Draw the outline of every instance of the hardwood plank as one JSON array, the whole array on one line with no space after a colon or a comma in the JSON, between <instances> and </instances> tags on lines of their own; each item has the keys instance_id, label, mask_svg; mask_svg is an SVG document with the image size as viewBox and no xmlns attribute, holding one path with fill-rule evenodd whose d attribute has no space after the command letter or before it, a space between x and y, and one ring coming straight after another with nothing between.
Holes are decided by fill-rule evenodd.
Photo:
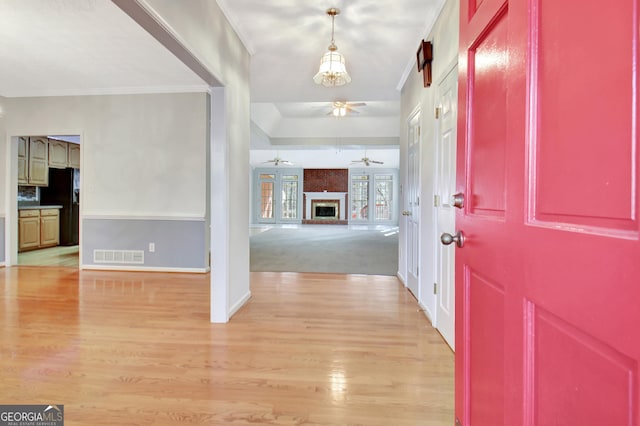
<instances>
[{"instance_id":1,"label":"hardwood plank","mask_svg":"<svg viewBox=\"0 0 640 426\"><path fill-rule=\"evenodd\" d=\"M427 321L416 302L395 277L299 273L252 273L252 298L226 325L209 324L209 275L85 271L69 268L18 267L0 269L1 341L0 345L1 403L64 403L66 425L174 424L185 423L249 425L261 424L348 425L453 425L453 354Z\"/></svg>"}]
</instances>

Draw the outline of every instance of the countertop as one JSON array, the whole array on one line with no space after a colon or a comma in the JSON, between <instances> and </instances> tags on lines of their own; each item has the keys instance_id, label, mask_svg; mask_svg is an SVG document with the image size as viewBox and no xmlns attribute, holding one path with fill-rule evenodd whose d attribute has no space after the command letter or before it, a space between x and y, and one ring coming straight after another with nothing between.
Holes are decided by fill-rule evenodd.
<instances>
[{"instance_id":1,"label":"countertop","mask_svg":"<svg viewBox=\"0 0 640 426\"><path fill-rule=\"evenodd\" d=\"M30 205L28 206L18 206L18 210L24 210L43 209L62 209L62 205Z\"/></svg>"}]
</instances>

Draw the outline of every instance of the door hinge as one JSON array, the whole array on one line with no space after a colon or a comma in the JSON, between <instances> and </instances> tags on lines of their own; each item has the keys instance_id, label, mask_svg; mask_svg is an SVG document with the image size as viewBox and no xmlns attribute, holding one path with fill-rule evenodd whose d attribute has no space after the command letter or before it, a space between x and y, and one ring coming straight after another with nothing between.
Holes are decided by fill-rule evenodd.
<instances>
[{"instance_id":1,"label":"door hinge","mask_svg":"<svg viewBox=\"0 0 640 426\"><path fill-rule=\"evenodd\" d=\"M433 293L434 295L437 294L437 283L434 283L433 288Z\"/></svg>"},{"instance_id":2,"label":"door hinge","mask_svg":"<svg viewBox=\"0 0 640 426\"><path fill-rule=\"evenodd\" d=\"M416 277L419 276L419 266L416 266Z\"/></svg>"},{"instance_id":3,"label":"door hinge","mask_svg":"<svg viewBox=\"0 0 640 426\"><path fill-rule=\"evenodd\" d=\"M436 107L435 110L435 118L438 119L440 118L440 116L442 109L441 107Z\"/></svg>"},{"instance_id":4,"label":"door hinge","mask_svg":"<svg viewBox=\"0 0 640 426\"><path fill-rule=\"evenodd\" d=\"M440 203L440 199L439 195L435 194L437 195L434 195L434 207L438 207Z\"/></svg>"}]
</instances>

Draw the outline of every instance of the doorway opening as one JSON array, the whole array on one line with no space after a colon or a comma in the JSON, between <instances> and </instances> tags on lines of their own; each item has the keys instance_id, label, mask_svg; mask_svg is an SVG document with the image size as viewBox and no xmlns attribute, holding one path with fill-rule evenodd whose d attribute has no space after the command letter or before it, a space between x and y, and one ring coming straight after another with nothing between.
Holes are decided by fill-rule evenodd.
<instances>
[{"instance_id":1,"label":"doorway opening","mask_svg":"<svg viewBox=\"0 0 640 426\"><path fill-rule=\"evenodd\" d=\"M47 136L17 136L17 195L16 199L17 211L17 265L73 267L79 268L80 186L80 135L51 135Z\"/></svg>"}]
</instances>

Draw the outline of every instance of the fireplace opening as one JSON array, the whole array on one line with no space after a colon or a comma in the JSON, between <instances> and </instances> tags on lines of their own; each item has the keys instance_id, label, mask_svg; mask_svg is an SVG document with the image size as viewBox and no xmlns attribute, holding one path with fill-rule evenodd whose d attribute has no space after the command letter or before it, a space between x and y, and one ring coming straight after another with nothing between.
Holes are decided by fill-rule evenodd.
<instances>
[{"instance_id":1,"label":"fireplace opening","mask_svg":"<svg viewBox=\"0 0 640 426\"><path fill-rule=\"evenodd\" d=\"M334 206L316 206L316 210L315 215L318 217L335 217L335 210L336 210Z\"/></svg>"},{"instance_id":2,"label":"fireplace opening","mask_svg":"<svg viewBox=\"0 0 640 426\"><path fill-rule=\"evenodd\" d=\"M321 220L339 220L339 201L335 200L331 200L327 201L326 200L320 201L312 200L312 219Z\"/></svg>"}]
</instances>

